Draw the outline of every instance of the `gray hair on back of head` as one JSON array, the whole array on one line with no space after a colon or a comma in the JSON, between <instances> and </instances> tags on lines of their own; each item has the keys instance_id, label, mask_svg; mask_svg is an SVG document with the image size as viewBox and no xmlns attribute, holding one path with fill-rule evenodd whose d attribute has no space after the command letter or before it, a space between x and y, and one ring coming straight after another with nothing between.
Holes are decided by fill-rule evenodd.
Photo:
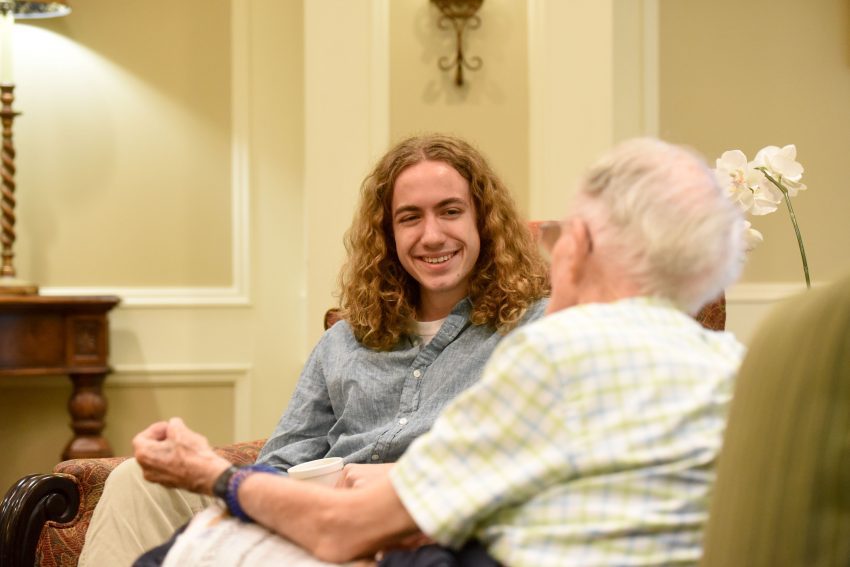
<instances>
[{"instance_id":1,"label":"gray hair on back of head","mask_svg":"<svg viewBox=\"0 0 850 567\"><path fill-rule=\"evenodd\" d=\"M667 298L688 313L695 313L705 304L714 299L739 276L744 257L743 240L744 223L742 212L723 192L703 159L689 149L652 138L637 138L620 143L602 157L584 176L577 202L577 213L587 221L594 234L594 252L602 254L637 285L643 294Z\"/></svg>"}]
</instances>

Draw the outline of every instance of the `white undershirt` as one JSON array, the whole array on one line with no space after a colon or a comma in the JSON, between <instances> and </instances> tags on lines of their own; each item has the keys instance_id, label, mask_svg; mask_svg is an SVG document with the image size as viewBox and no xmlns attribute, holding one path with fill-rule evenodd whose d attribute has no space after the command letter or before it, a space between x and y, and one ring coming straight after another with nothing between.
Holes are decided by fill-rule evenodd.
<instances>
[{"instance_id":1,"label":"white undershirt","mask_svg":"<svg viewBox=\"0 0 850 567\"><path fill-rule=\"evenodd\" d=\"M438 320L425 322L416 321L415 324L416 333L420 338L422 342L422 346L427 345L437 333L445 320L444 318Z\"/></svg>"}]
</instances>

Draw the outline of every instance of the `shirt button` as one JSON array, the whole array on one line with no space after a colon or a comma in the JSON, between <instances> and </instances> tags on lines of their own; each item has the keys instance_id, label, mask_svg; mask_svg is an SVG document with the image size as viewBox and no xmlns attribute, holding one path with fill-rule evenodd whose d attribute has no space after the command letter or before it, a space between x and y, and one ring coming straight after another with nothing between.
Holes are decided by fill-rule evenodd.
<instances>
[{"instance_id":1,"label":"shirt button","mask_svg":"<svg viewBox=\"0 0 850 567\"><path fill-rule=\"evenodd\" d=\"M402 418L398 420L398 423L401 425L405 425L408 421L408 419L406 418Z\"/></svg>"},{"instance_id":2,"label":"shirt button","mask_svg":"<svg viewBox=\"0 0 850 567\"><path fill-rule=\"evenodd\" d=\"M420 378L421 374L421 370L417 369L413 371L413 376L416 378Z\"/></svg>"},{"instance_id":3,"label":"shirt button","mask_svg":"<svg viewBox=\"0 0 850 567\"><path fill-rule=\"evenodd\" d=\"M373 461L376 461L380 459L380 456L377 454L374 454L370 456Z\"/></svg>"}]
</instances>

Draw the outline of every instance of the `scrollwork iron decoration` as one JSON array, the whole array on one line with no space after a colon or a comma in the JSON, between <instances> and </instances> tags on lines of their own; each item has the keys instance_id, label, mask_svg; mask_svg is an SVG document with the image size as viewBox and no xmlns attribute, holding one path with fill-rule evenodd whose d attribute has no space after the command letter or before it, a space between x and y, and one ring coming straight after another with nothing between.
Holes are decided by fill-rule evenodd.
<instances>
[{"instance_id":1,"label":"scrollwork iron decoration","mask_svg":"<svg viewBox=\"0 0 850 567\"><path fill-rule=\"evenodd\" d=\"M439 68L445 71L455 67L455 84L461 87L464 83L463 68L473 71L480 69L483 64L482 58L476 56L468 59L464 56L463 47L463 34L466 29L479 29L481 22L480 18L476 14L484 0L430 0L440 9L442 15L438 21L438 28L446 30L455 29L457 53L453 60L448 56L441 57L438 62Z\"/></svg>"}]
</instances>

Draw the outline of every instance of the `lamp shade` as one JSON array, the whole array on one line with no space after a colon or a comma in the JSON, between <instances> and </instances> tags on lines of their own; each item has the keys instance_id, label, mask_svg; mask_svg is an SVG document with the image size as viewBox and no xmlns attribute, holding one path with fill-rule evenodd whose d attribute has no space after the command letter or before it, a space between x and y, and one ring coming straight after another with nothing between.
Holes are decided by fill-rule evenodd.
<instances>
[{"instance_id":1,"label":"lamp shade","mask_svg":"<svg viewBox=\"0 0 850 567\"><path fill-rule=\"evenodd\" d=\"M34 1L30 1L14 0L14 13L15 19L24 19L51 18L64 16L70 13L71 9L66 0Z\"/></svg>"}]
</instances>

